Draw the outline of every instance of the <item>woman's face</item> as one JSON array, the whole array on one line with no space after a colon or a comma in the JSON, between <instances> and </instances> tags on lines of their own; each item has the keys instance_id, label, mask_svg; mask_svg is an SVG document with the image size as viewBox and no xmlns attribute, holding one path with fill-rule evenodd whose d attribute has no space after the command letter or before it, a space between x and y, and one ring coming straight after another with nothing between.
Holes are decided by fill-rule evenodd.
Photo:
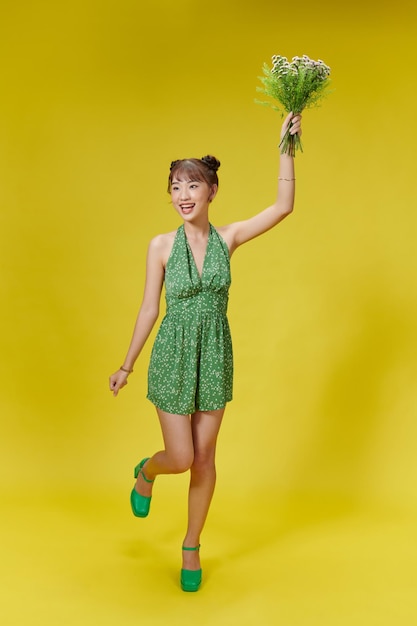
<instances>
[{"instance_id":1,"label":"woman's face","mask_svg":"<svg viewBox=\"0 0 417 626\"><path fill-rule=\"evenodd\" d=\"M214 184L211 188L205 181L191 180L185 180L175 177L172 182L171 187L171 198L173 206L182 218L188 221L192 221L204 214L207 214L209 205L218 190Z\"/></svg>"}]
</instances>

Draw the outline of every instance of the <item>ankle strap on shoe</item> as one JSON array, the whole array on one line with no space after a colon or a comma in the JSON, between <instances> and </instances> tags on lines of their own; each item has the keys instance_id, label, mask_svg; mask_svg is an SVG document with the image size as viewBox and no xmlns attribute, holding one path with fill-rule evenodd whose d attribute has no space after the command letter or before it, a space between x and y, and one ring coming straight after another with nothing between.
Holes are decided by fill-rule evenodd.
<instances>
[{"instance_id":1,"label":"ankle strap on shoe","mask_svg":"<svg viewBox=\"0 0 417 626\"><path fill-rule=\"evenodd\" d=\"M182 546L182 550L187 551L198 551L200 548L200 543L198 546L194 547L190 547Z\"/></svg>"},{"instance_id":2,"label":"ankle strap on shoe","mask_svg":"<svg viewBox=\"0 0 417 626\"><path fill-rule=\"evenodd\" d=\"M151 480L147 478L144 472L143 468L141 468L140 471L140 473L145 481L148 483L153 483L154 481L154 479Z\"/></svg>"}]
</instances>

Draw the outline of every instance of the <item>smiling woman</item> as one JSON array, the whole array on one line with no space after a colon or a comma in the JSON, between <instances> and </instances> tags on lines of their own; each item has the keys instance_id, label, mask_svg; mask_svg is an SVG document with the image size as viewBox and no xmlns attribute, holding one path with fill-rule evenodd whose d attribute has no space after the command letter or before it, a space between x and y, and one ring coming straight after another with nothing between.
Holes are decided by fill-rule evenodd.
<instances>
[{"instance_id":1,"label":"smiling woman","mask_svg":"<svg viewBox=\"0 0 417 626\"><path fill-rule=\"evenodd\" d=\"M205 205L213 200L217 192L218 186L218 181L217 170L221 164L215 157L207 156L200 160L196 159L190 159L175 161L171 164L171 171L169 177L168 189L171 194L171 198L173 206L183 218L191 215L195 218L198 214L200 210L204 210Z\"/></svg>"},{"instance_id":2,"label":"smiling woman","mask_svg":"<svg viewBox=\"0 0 417 626\"><path fill-rule=\"evenodd\" d=\"M200 538L213 494L216 479L215 458L216 442L226 405L232 398L233 378L232 343L227 315L228 295L231 282L230 256L238 246L272 228L293 210L295 181L293 157L281 154L278 193L274 204L250 219L214 229L209 220L209 206L217 194L219 161L213 156L172 161L169 177L168 188L173 206L184 222L176 231L159 235L151 241L148 251L145 291L130 346L123 364L110 378L110 389L115 396L127 383L127 379L158 317L162 286L165 281L166 311L153 346L148 375L148 399L155 405L160 422L165 448L150 457L145 457L135 468L136 483L131 493L131 505L135 517L148 517L154 480L158 475L180 473L190 470L188 525L182 548L183 560L180 579L183 591L197 591L201 585L202 573L199 556ZM282 127L281 136L288 132L301 134L301 116L289 114Z\"/></svg>"},{"instance_id":3,"label":"smiling woman","mask_svg":"<svg viewBox=\"0 0 417 626\"><path fill-rule=\"evenodd\" d=\"M417 287L415 154L417 122L409 107L415 52L416 1L314 2L304 0L288 6L269 0L212 0L209 5L190 0L145 2L89 0L21 2L0 2L0 50L3 59L0 106L1 426L1 555L2 595L0 613L3 625L86 626L165 624L229 626L280 623L291 626L416 625L417 423ZM129 467L162 447L156 410L146 398L146 373L154 331L137 361L127 387L115 399L108 390L107 374L121 364L145 283L143 257L153 236L149 254L171 252L177 227L183 225L196 262L199 244L204 255L208 232L181 218L165 192L172 159L213 154L221 160L219 191L208 209L212 228L249 217L274 200L280 116L253 103L260 66L275 52L323 57L333 69L334 93L326 105L303 116L306 151L297 159L296 214L231 257L233 279L227 313L234 347L233 401L227 404L216 451L217 487L202 539L203 582L200 597L186 597L171 570L180 556L189 474L156 478L149 518L134 518L127 500L132 489ZM193 416L192 506L202 459L201 423ZM205 284L213 266L207 255L202 279ZM181 418L172 417L172 429L180 434ZM144 495L148 487L141 475L137 489ZM185 255L191 274L196 276L192 257ZM281 200L290 182L280 181ZM183 551L191 561L199 552ZM159 267L149 267L159 281Z\"/></svg>"}]
</instances>

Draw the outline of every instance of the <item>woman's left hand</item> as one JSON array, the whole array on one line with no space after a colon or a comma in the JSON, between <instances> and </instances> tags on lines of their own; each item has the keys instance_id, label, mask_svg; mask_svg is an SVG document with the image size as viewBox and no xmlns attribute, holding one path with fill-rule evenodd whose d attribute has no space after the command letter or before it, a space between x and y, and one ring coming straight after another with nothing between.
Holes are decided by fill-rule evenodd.
<instances>
[{"instance_id":1,"label":"woman's left hand","mask_svg":"<svg viewBox=\"0 0 417 626\"><path fill-rule=\"evenodd\" d=\"M290 127L289 131L291 135L297 134L301 137L302 131L301 125L302 115L300 114L295 114L291 111L287 116L284 121L281 129L281 133L280 137L283 138L289 126Z\"/></svg>"}]
</instances>

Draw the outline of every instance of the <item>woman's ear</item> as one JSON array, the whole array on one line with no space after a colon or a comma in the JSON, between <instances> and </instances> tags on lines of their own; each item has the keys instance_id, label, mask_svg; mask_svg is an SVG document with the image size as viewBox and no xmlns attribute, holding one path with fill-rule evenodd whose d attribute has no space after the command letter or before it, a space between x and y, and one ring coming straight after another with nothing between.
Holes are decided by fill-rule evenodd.
<instances>
[{"instance_id":1,"label":"woman's ear","mask_svg":"<svg viewBox=\"0 0 417 626\"><path fill-rule=\"evenodd\" d=\"M210 189L210 191L208 199L209 202L212 202L215 197L217 193L218 187L216 184L213 184Z\"/></svg>"}]
</instances>

